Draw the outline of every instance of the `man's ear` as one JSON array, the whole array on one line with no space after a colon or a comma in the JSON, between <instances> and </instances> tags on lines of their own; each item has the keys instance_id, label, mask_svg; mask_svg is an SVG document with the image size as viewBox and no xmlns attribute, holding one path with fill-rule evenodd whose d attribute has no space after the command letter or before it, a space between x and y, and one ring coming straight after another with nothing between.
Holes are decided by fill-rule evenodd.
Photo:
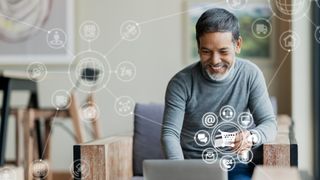
<instances>
[{"instance_id":1,"label":"man's ear","mask_svg":"<svg viewBox=\"0 0 320 180\"><path fill-rule=\"evenodd\" d=\"M242 42L242 38L240 35L237 41L236 39L235 46L235 52L238 54L240 54L242 45L243 40Z\"/></svg>"}]
</instances>

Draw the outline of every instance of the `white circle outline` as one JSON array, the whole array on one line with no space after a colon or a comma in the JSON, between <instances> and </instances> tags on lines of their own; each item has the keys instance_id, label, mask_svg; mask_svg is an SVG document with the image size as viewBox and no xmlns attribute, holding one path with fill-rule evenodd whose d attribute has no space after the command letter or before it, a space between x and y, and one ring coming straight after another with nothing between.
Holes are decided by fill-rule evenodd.
<instances>
[{"instance_id":1,"label":"white circle outline","mask_svg":"<svg viewBox=\"0 0 320 180\"><path fill-rule=\"evenodd\" d=\"M120 35L122 39L129 41L133 41L138 39L141 34L141 29L139 23L135 22L137 21L130 20L128 20L124 22L120 25ZM123 28L128 24L132 24L131 23L135 25L135 27L137 27L138 32L136 36L133 38L127 38L124 36L128 33L126 32L122 32Z\"/></svg>"},{"instance_id":2,"label":"white circle outline","mask_svg":"<svg viewBox=\"0 0 320 180\"><path fill-rule=\"evenodd\" d=\"M118 79L124 82L128 82L133 80L135 78L136 74L136 67L132 62L128 61L125 61L121 62L121 63L117 65L116 70L116 75ZM132 67L134 71L134 75L129 79L126 80L121 78L119 75L119 68L124 64L128 64Z\"/></svg>"},{"instance_id":3,"label":"white circle outline","mask_svg":"<svg viewBox=\"0 0 320 180\"><path fill-rule=\"evenodd\" d=\"M218 154L215 150L214 148L207 148L203 150L202 153L202 160L207 164L212 164L216 162L218 158ZM204 155L205 152L209 150L212 150L213 151L215 155L215 159L213 161L209 161L205 160Z\"/></svg>"},{"instance_id":4,"label":"white circle outline","mask_svg":"<svg viewBox=\"0 0 320 180\"><path fill-rule=\"evenodd\" d=\"M231 0L226 0L226 2L228 5L230 9L235 10L240 10L246 7L246 6L248 2L248 0L244 0L244 3L242 3L242 0L241 1L242 5L241 3L241 7L240 5L239 8L235 8L231 5L229 1Z\"/></svg>"},{"instance_id":5,"label":"white circle outline","mask_svg":"<svg viewBox=\"0 0 320 180\"><path fill-rule=\"evenodd\" d=\"M97 119L99 119L100 115L100 109L96 103L92 102L87 102L83 104L80 107L81 111L81 115L83 122L91 123L95 121ZM90 106L94 107L96 111L96 115L93 119L87 120L88 119L84 117L84 112L83 112L85 108L90 107Z\"/></svg>"},{"instance_id":6,"label":"white circle outline","mask_svg":"<svg viewBox=\"0 0 320 180\"><path fill-rule=\"evenodd\" d=\"M261 137L260 133L256 130L254 129L250 129L249 131L254 134L257 135L258 141L255 143L259 145L261 142ZM254 144L253 146L255 146Z\"/></svg>"},{"instance_id":7,"label":"white circle outline","mask_svg":"<svg viewBox=\"0 0 320 180\"><path fill-rule=\"evenodd\" d=\"M72 161L74 162L70 165L69 170L73 178L79 180L83 178L84 178L88 177L91 172L90 168L86 168L88 169L88 173L84 174L81 173L81 178L75 177L74 170L74 166L75 162L81 161L79 162L81 165L84 164L87 166L85 167L90 167L88 162L84 160L80 159L79 159L75 161Z\"/></svg>"},{"instance_id":8,"label":"white circle outline","mask_svg":"<svg viewBox=\"0 0 320 180\"><path fill-rule=\"evenodd\" d=\"M28 76L28 77L31 81L38 82L43 81L46 77L48 72L47 68L45 64L41 62L33 62L29 64L26 70L26 72ZM30 72L29 72L32 65L41 65L44 69L44 73L41 78L37 79L32 79L34 78L30 77Z\"/></svg>"},{"instance_id":9,"label":"white circle outline","mask_svg":"<svg viewBox=\"0 0 320 180\"><path fill-rule=\"evenodd\" d=\"M295 32L291 30L289 30L284 32L283 32L280 37L279 40L280 45L282 49L286 51L291 52L297 49L300 45L300 41L301 39L299 35ZM294 47L293 45L291 48L287 48L283 46L282 40L284 40L283 37L284 36L287 35L288 38L288 35L292 35L290 36L298 38L295 41Z\"/></svg>"},{"instance_id":10,"label":"white circle outline","mask_svg":"<svg viewBox=\"0 0 320 180\"><path fill-rule=\"evenodd\" d=\"M49 47L55 49L59 49L64 48L67 43L68 39L68 36L67 35L62 29L58 28L54 28L50 30L49 30L47 34L47 43ZM62 45L58 46L52 46L49 41L49 34L53 33L55 31L59 31L64 35L65 39Z\"/></svg>"},{"instance_id":11,"label":"white circle outline","mask_svg":"<svg viewBox=\"0 0 320 180\"><path fill-rule=\"evenodd\" d=\"M222 107L221 108L219 112L219 116L220 116L222 120L229 122L233 120L234 119L236 115L236 111L235 110L232 106L228 105L226 105ZM229 119L225 119L222 115L222 111L226 108L230 108L233 112L234 113L232 117L232 118Z\"/></svg>"},{"instance_id":12,"label":"white circle outline","mask_svg":"<svg viewBox=\"0 0 320 180\"><path fill-rule=\"evenodd\" d=\"M236 132L242 132L243 129L235 123L233 122L225 122L218 124L218 126L213 129L211 133L211 143L214 149L216 149L216 151L222 154L228 155L232 154L231 155L235 153L236 151L240 149L243 144L243 141L241 141L241 144L238 149L233 150L229 152L224 152L222 151L218 148L216 148L214 141L215 136L214 135L218 130L218 128L223 127L221 126L227 125L235 127L238 131Z\"/></svg>"},{"instance_id":13,"label":"white circle outline","mask_svg":"<svg viewBox=\"0 0 320 180\"><path fill-rule=\"evenodd\" d=\"M248 153L250 153L249 157L251 158L247 161L242 161L240 155L241 154L237 154L237 158L239 161L240 162L244 164L248 164L248 163L252 162L253 158L253 153L251 149L250 150L249 148Z\"/></svg>"},{"instance_id":14,"label":"white circle outline","mask_svg":"<svg viewBox=\"0 0 320 180\"><path fill-rule=\"evenodd\" d=\"M309 3L309 0L302 0L303 2L303 6L305 6L305 9L300 11L299 13L294 13L290 15L288 15L280 11L281 10L276 11L272 8L277 8L278 10L278 8L273 6L273 2L270 1L272 0L268 0L269 3L268 3L271 10L274 16L275 16L279 19L283 21L290 22L297 21L304 17L305 16L305 12L308 12L309 8L310 10L311 2L310 4L311 0ZM287 16L297 16L297 18L292 18L286 19L281 17L282 15ZM280 12L281 15L279 15L275 12ZM304 14L300 15L299 14L301 13L300 12ZM307 4L304 3L306 2Z\"/></svg>"},{"instance_id":15,"label":"white circle outline","mask_svg":"<svg viewBox=\"0 0 320 180\"><path fill-rule=\"evenodd\" d=\"M66 90L62 89L58 90L57 90L52 94L51 99L51 104L56 108L60 110L64 110L69 108L71 104L71 97L70 93ZM64 94L68 96L68 103L65 105L67 106L59 107L54 103L54 98L56 94L57 96L58 92L61 92L66 93Z\"/></svg>"},{"instance_id":16,"label":"white circle outline","mask_svg":"<svg viewBox=\"0 0 320 180\"><path fill-rule=\"evenodd\" d=\"M211 140L210 133L207 131L204 130L200 130L196 132L194 136L194 140L198 146L202 146L201 147L205 146L209 144ZM208 137L208 141L204 144L199 144L197 141L197 137L196 136L200 133L205 133Z\"/></svg>"},{"instance_id":17,"label":"white circle outline","mask_svg":"<svg viewBox=\"0 0 320 180\"><path fill-rule=\"evenodd\" d=\"M259 39L263 39L267 38L271 35L272 31L272 25L269 21L268 19L264 18L260 18L256 19L252 24L251 27L252 33L255 37ZM262 36L257 35L254 29L254 26L258 20L259 21L262 20L269 24L270 29L267 34L268 35Z\"/></svg>"},{"instance_id":18,"label":"white circle outline","mask_svg":"<svg viewBox=\"0 0 320 180\"><path fill-rule=\"evenodd\" d=\"M44 164L46 166L47 170L47 171L46 175L41 178L45 178L44 179L49 175L50 168L48 163L47 162L40 159L41 160L35 160L32 162L30 168L31 166L30 170L33 177L34 178L40 178L38 177L34 177L33 172L33 168L34 164L39 162L40 163Z\"/></svg>"},{"instance_id":19,"label":"white circle outline","mask_svg":"<svg viewBox=\"0 0 320 180\"><path fill-rule=\"evenodd\" d=\"M235 159L233 157L229 155L225 155L223 156L222 156L219 162L220 167L222 170L228 172L226 171L230 171L234 169L236 165ZM229 169L224 168L224 165L222 165L222 160L227 158L232 159L233 163L233 166Z\"/></svg>"},{"instance_id":20,"label":"white circle outline","mask_svg":"<svg viewBox=\"0 0 320 180\"><path fill-rule=\"evenodd\" d=\"M111 77L111 68L110 64L108 60L104 55L97 51L91 50L87 50L79 53L74 57L72 63L70 63L68 72L69 76L69 78L73 86L82 92L87 93L93 92L97 92L106 87L106 86L109 82ZM78 87L76 86L76 82L72 82L74 81L72 76L74 76L73 68L75 64L75 68L74 71L81 60L93 56L89 56L85 54L94 54L100 57L102 59L94 58L97 59L104 65L104 71L105 76L103 77L106 79L102 80L101 87L98 87L92 90L85 90L80 87ZM78 59L78 57L82 57L80 56L85 56L83 57Z\"/></svg>"},{"instance_id":21,"label":"white circle outline","mask_svg":"<svg viewBox=\"0 0 320 180\"><path fill-rule=\"evenodd\" d=\"M97 23L91 20L87 20L83 22L82 22L79 28L79 34L82 39L89 42L96 40L100 35L100 28ZM84 25L85 25L87 24L94 24L97 29L97 33L95 37L91 39L89 39L85 38L82 32L82 29Z\"/></svg>"},{"instance_id":22,"label":"white circle outline","mask_svg":"<svg viewBox=\"0 0 320 180\"><path fill-rule=\"evenodd\" d=\"M7 172L7 170L10 174L10 175L14 176L12 180L18 180L17 177L17 175L14 169L12 168L14 167L0 167L0 174L3 175L2 173Z\"/></svg>"},{"instance_id":23,"label":"white circle outline","mask_svg":"<svg viewBox=\"0 0 320 180\"><path fill-rule=\"evenodd\" d=\"M202 122L205 127L209 128L213 128L217 125L218 121L218 117L215 113L211 112L209 112L205 113L202 117ZM205 122L205 119L210 115L214 116L215 120L214 125L212 126L207 126Z\"/></svg>"},{"instance_id":24,"label":"white circle outline","mask_svg":"<svg viewBox=\"0 0 320 180\"><path fill-rule=\"evenodd\" d=\"M247 112L243 112L239 114L237 120L237 122L241 127L245 129L250 127L253 123L253 117L251 113ZM240 122L241 115L242 117L244 115L249 115L250 117L250 122L247 126L243 126Z\"/></svg>"},{"instance_id":25,"label":"white circle outline","mask_svg":"<svg viewBox=\"0 0 320 180\"><path fill-rule=\"evenodd\" d=\"M120 100L123 99L127 98L127 99L133 103L133 106L134 106L135 102L134 99L129 96L121 96L119 97L115 100L114 107L115 110L118 115L125 117L126 116L130 116L128 115L133 114L133 109L134 107L130 107L132 108L132 111L128 113L124 114L119 112L117 108L117 105Z\"/></svg>"}]
</instances>

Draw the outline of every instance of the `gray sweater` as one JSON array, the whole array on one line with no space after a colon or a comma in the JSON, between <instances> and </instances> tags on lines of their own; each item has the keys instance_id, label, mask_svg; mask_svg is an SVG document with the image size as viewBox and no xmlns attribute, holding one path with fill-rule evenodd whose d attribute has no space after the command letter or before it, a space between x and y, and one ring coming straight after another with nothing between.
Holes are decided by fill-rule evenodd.
<instances>
[{"instance_id":1,"label":"gray sweater","mask_svg":"<svg viewBox=\"0 0 320 180\"><path fill-rule=\"evenodd\" d=\"M219 110L226 105L232 106L235 110L237 115L243 112L251 112L255 123L248 129L252 129L256 130L261 138L259 145L274 139L277 132L277 126L275 117L266 87L265 80L262 73L258 67L249 61L237 58L234 67L227 78L221 81L213 81L203 69L200 62L195 63L185 68L179 72L172 78L168 84L165 97L165 107L161 139L163 148L166 158L171 159L201 159L201 154L204 149L208 147L212 147L212 143L202 148L194 142L194 135L200 130L213 131L203 126L202 119L203 115L208 112L213 112L219 116ZM237 118L233 118L231 122L237 123ZM222 123L223 120L219 117L219 123Z\"/></svg>"}]
</instances>

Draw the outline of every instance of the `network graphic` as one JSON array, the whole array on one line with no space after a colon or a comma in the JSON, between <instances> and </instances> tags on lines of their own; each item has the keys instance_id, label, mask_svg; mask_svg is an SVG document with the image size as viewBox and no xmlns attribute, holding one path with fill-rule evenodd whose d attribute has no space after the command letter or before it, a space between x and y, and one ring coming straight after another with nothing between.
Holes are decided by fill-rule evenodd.
<instances>
[{"instance_id":1,"label":"network graphic","mask_svg":"<svg viewBox=\"0 0 320 180\"><path fill-rule=\"evenodd\" d=\"M256 144L260 142L261 139L259 133L254 129L251 128L254 123L253 115L249 112L244 112L238 113L233 106L225 105L220 108L218 117L214 112L209 112L205 113L202 117L202 124L204 128L196 132L194 136L194 141L197 146L206 148L202 152L202 159L205 163L210 164L215 163L219 158L219 163L222 170L226 171L230 171L234 168L236 163L240 163L247 164L252 162L253 158L253 153L251 149L243 150L244 143L248 142ZM245 136L241 133L245 131L250 131L251 135ZM237 140L238 141L240 137L241 141L236 148L235 144Z\"/></svg>"}]
</instances>

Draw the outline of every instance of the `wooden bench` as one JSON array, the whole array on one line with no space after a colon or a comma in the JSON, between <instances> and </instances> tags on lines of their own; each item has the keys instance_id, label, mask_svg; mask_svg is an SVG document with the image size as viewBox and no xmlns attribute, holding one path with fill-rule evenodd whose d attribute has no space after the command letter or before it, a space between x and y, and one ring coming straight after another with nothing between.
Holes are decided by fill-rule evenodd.
<instances>
[{"instance_id":1,"label":"wooden bench","mask_svg":"<svg viewBox=\"0 0 320 180\"><path fill-rule=\"evenodd\" d=\"M89 170L85 171L82 178L88 180L98 179L107 180L114 180L119 179L123 180L132 178L133 173L132 160L132 146L133 140L131 136L117 136L113 137L110 137L103 139L77 145L74 146L74 167L88 166ZM285 167L296 166L298 165L297 156L297 144L294 137L293 129L293 123L291 122L291 118L285 115L278 115L278 134L276 140L259 147L263 157L260 163L265 166L281 166ZM83 161L79 161L80 158Z\"/></svg>"}]
</instances>

